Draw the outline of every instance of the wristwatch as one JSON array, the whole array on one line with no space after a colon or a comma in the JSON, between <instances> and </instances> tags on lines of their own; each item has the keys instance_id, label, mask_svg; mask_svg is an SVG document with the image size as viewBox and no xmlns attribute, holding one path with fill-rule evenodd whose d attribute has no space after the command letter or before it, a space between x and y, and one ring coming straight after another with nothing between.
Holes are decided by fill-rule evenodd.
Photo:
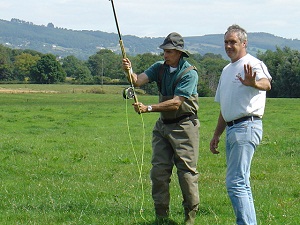
<instances>
[{"instance_id":1,"label":"wristwatch","mask_svg":"<svg viewBox=\"0 0 300 225\"><path fill-rule=\"evenodd\" d=\"M147 106L147 111L150 112L152 111L152 106L150 105Z\"/></svg>"}]
</instances>

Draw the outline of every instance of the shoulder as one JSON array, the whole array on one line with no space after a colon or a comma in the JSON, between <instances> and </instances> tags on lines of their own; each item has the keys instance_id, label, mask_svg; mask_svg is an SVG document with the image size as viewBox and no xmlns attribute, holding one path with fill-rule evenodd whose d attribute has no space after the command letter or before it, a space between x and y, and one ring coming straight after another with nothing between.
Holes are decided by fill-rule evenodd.
<instances>
[{"instance_id":1,"label":"shoulder","mask_svg":"<svg viewBox=\"0 0 300 225\"><path fill-rule=\"evenodd\" d=\"M192 80L193 80L197 81L198 79L198 75L197 68L193 66L187 62L186 64L185 62L181 69L178 75L178 76L182 82L188 82Z\"/></svg>"},{"instance_id":2,"label":"shoulder","mask_svg":"<svg viewBox=\"0 0 300 225\"><path fill-rule=\"evenodd\" d=\"M157 61L156 63L152 64L149 68L144 71L144 72L147 76L148 77L150 82L152 81L156 81L160 70L162 70L164 67L164 62L162 61Z\"/></svg>"},{"instance_id":3,"label":"shoulder","mask_svg":"<svg viewBox=\"0 0 300 225\"><path fill-rule=\"evenodd\" d=\"M257 73L257 79L265 78L272 79L271 75L270 75L266 65L265 66L264 62L253 56L249 54L248 55L248 59L249 57L248 63L246 60L245 62L249 64L250 64L253 69L254 70L252 71Z\"/></svg>"},{"instance_id":4,"label":"shoulder","mask_svg":"<svg viewBox=\"0 0 300 225\"><path fill-rule=\"evenodd\" d=\"M192 74L197 74L198 69L194 66L189 63L190 62L185 61L184 62L181 66L181 72L187 71L191 73Z\"/></svg>"},{"instance_id":5,"label":"shoulder","mask_svg":"<svg viewBox=\"0 0 300 225\"><path fill-rule=\"evenodd\" d=\"M229 66L230 68L231 63L228 63L228 64L224 66L223 70L226 70Z\"/></svg>"},{"instance_id":6,"label":"shoulder","mask_svg":"<svg viewBox=\"0 0 300 225\"><path fill-rule=\"evenodd\" d=\"M262 63L262 61L248 53L243 59L244 62L249 64L253 67L257 65L258 64Z\"/></svg>"},{"instance_id":7,"label":"shoulder","mask_svg":"<svg viewBox=\"0 0 300 225\"><path fill-rule=\"evenodd\" d=\"M158 61L156 62L149 67L149 68L145 70L145 72L148 76L148 73L157 73L155 72L159 71L160 68L163 68L164 62L162 61Z\"/></svg>"},{"instance_id":8,"label":"shoulder","mask_svg":"<svg viewBox=\"0 0 300 225\"><path fill-rule=\"evenodd\" d=\"M156 62L149 67L149 69L158 69L162 67L163 67L164 63L163 61L158 61Z\"/></svg>"}]
</instances>

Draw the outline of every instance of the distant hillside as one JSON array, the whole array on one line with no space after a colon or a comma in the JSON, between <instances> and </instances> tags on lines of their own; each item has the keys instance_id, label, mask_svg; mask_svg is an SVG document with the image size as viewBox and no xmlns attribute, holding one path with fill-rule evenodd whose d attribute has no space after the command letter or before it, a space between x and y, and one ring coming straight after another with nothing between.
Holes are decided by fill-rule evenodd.
<instances>
[{"instance_id":1,"label":"distant hillside","mask_svg":"<svg viewBox=\"0 0 300 225\"><path fill-rule=\"evenodd\" d=\"M120 52L118 35L114 33L109 33L98 31L92 31L84 30L80 31L61 28L55 28L51 22L46 26L41 26L28 22L17 19L13 19L10 21L0 20L0 44L14 48L35 50L44 53L51 53L55 55L64 57L69 55L73 55L80 59L85 59L94 54L99 50L105 48L116 52ZM300 51L300 40L295 40L279 37L266 33L249 33L249 42L248 51L254 55L258 51L275 50L277 46L281 48L286 46ZM212 34L203 36L185 37L185 43L187 50L193 53L198 53L202 55L208 53L221 54L225 59L226 57L223 46L223 34ZM163 41L164 37L156 38L140 38L135 36L125 35L123 41L128 55L133 55L147 53L153 53L158 54L162 52L158 47Z\"/></svg>"}]
</instances>

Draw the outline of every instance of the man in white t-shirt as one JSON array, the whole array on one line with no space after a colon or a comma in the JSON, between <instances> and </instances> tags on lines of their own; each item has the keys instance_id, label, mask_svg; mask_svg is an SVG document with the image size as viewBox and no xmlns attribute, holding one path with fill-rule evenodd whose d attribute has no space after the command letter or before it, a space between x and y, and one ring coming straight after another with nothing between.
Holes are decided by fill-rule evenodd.
<instances>
[{"instance_id":1,"label":"man in white t-shirt","mask_svg":"<svg viewBox=\"0 0 300 225\"><path fill-rule=\"evenodd\" d=\"M256 216L250 183L250 171L251 163L255 149L259 144L262 138L262 119L264 111L266 99L266 91L271 90L271 77L265 64L261 61L247 53L247 34L245 30L237 25L232 25L227 30L224 37L225 50L231 61L223 70L219 82L214 101L219 102L221 108L216 128L212 139L210 143L210 150L214 155L220 152L217 150L221 135L226 128L226 161L227 165L226 180L226 186L236 217L236 223L240 225L257 225Z\"/></svg>"}]
</instances>

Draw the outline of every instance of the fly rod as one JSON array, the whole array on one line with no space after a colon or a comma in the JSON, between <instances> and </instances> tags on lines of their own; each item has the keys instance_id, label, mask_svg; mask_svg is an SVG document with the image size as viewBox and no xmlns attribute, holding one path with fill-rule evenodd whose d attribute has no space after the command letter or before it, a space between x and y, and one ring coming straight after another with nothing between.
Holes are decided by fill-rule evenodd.
<instances>
[{"instance_id":1,"label":"fly rod","mask_svg":"<svg viewBox=\"0 0 300 225\"><path fill-rule=\"evenodd\" d=\"M126 99L131 99L133 98L136 104L138 101L137 96L135 92L135 91L131 74L132 70L128 69L125 70L126 74L131 86L123 91L123 97ZM110 0L111 2L114 16L116 25L119 38L119 43L121 50L123 59L127 58L125 49L122 38L118 23L117 17L114 5L113 0Z\"/></svg>"}]
</instances>

